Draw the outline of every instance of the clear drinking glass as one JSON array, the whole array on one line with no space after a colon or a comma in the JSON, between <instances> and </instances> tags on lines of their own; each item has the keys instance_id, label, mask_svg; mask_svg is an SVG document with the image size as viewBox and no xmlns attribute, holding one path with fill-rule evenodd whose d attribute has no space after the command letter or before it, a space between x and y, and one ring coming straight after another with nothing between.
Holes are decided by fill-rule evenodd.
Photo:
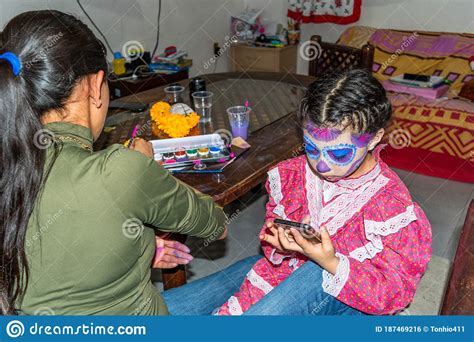
<instances>
[{"instance_id":1,"label":"clear drinking glass","mask_svg":"<svg viewBox=\"0 0 474 342\"><path fill-rule=\"evenodd\" d=\"M196 112L200 117L200 123L207 123L211 121L213 93L208 91L200 91L192 94L194 101L194 105Z\"/></svg>"},{"instance_id":2,"label":"clear drinking glass","mask_svg":"<svg viewBox=\"0 0 474 342\"><path fill-rule=\"evenodd\" d=\"M253 110L249 107L243 106L235 106L227 109L227 113L228 113L233 137L240 137L245 140L247 140L248 136L250 113Z\"/></svg>"},{"instance_id":3,"label":"clear drinking glass","mask_svg":"<svg viewBox=\"0 0 474 342\"><path fill-rule=\"evenodd\" d=\"M183 103L182 95L185 91L185 87L178 85L173 85L168 87L167 86L164 90L166 95L166 102L167 102L171 105L178 103Z\"/></svg>"}]
</instances>

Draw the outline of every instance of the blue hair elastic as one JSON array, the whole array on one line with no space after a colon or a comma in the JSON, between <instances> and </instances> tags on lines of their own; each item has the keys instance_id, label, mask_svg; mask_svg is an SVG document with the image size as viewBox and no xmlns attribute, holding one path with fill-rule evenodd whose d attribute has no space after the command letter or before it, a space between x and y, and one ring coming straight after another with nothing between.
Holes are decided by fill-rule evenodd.
<instances>
[{"instance_id":1,"label":"blue hair elastic","mask_svg":"<svg viewBox=\"0 0 474 342\"><path fill-rule=\"evenodd\" d=\"M2 59L8 61L12 68L14 75L17 76L20 74L22 67L20 60L17 55L11 52L7 52L0 55L0 59Z\"/></svg>"}]
</instances>

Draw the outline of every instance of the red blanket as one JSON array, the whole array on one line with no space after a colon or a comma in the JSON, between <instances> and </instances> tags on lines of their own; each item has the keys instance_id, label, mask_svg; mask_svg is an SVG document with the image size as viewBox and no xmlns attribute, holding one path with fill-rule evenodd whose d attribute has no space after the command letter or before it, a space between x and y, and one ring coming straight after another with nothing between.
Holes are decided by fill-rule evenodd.
<instances>
[{"instance_id":1,"label":"red blanket","mask_svg":"<svg viewBox=\"0 0 474 342\"><path fill-rule=\"evenodd\" d=\"M390 166L422 174L460 181L474 183L474 102L466 100L442 100L434 101L412 95L389 93L394 111L394 119L386 134L385 139L389 146L383 153L383 158Z\"/></svg>"}]
</instances>

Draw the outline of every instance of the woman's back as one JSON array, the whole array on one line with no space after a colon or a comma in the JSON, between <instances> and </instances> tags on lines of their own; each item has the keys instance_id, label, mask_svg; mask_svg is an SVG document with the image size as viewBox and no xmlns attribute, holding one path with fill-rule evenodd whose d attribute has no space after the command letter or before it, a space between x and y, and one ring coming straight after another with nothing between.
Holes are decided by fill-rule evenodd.
<instances>
[{"instance_id":1,"label":"woman's back","mask_svg":"<svg viewBox=\"0 0 474 342\"><path fill-rule=\"evenodd\" d=\"M224 224L225 218L223 211L216 207L210 197L196 194L189 188L176 181L169 173L151 159L117 144L99 153L92 153L92 136L88 128L68 123L53 123L45 126L52 136L60 151L56 157L49 173L43 192L31 218L26 235L26 251L30 269L29 283L21 307L22 313L29 314L52 311L56 314L147 315L167 314L166 306L150 279L151 265L155 250L154 227L166 232L177 232L209 238ZM48 150L47 163L53 159L54 149L52 145Z\"/></svg>"},{"instance_id":2,"label":"woman's back","mask_svg":"<svg viewBox=\"0 0 474 342\"><path fill-rule=\"evenodd\" d=\"M154 161L151 144L137 138L131 147L134 151L118 145L94 154L91 143L101 135L107 113L110 96L107 80L107 55L105 47L85 24L73 16L53 10L23 12L11 20L0 33L0 126L2 130L0 149L0 237L3 243L1 263L2 272L0 298L2 314L33 313L78 314L167 314L166 306L150 280L152 261L155 251L155 229L207 238L225 236L225 213L207 196L197 194L189 187L179 182ZM157 262L157 266L172 267L173 263ZM180 254L176 249L167 248L168 253ZM39 58L37 52L49 43Z\"/></svg>"},{"instance_id":3,"label":"woman's back","mask_svg":"<svg viewBox=\"0 0 474 342\"><path fill-rule=\"evenodd\" d=\"M147 168L147 159L133 152L115 146L102 152L93 154L75 142L64 144L52 167L39 203L31 218L26 237L26 251L30 267L30 280L22 306L22 313L29 314L45 310L60 314L149 314L166 313L165 306L161 304L162 312L158 309L159 296L150 281L150 268L155 249L154 230L139 228L143 219L138 218L134 207L140 206L140 188L134 185L132 179ZM46 126L58 137L71 136L61 134L67 132L88 146L92 145L92 136L85 127L69 124L59 123Z\"/></svg>"}]
</instances>

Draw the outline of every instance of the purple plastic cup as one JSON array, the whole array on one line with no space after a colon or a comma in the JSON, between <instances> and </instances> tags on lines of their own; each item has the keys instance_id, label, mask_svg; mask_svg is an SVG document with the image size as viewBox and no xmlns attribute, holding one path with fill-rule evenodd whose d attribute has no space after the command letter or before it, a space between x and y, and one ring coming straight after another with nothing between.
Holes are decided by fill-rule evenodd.
<instances>
[{"instance_id":1,"label":"purple plastic cup","mask_svg":"<svg viewBox=\"0 0 474 342\"><path fill-rule=\"evenodd\" d=\"M250 107L240 106L235 106L227 109L227 112L229 116L229 120L232 132L233 137L240 137L244 140L247 140L248 136L249 122L249 117L252 110Z\"/></svg>"}]
</instances>

